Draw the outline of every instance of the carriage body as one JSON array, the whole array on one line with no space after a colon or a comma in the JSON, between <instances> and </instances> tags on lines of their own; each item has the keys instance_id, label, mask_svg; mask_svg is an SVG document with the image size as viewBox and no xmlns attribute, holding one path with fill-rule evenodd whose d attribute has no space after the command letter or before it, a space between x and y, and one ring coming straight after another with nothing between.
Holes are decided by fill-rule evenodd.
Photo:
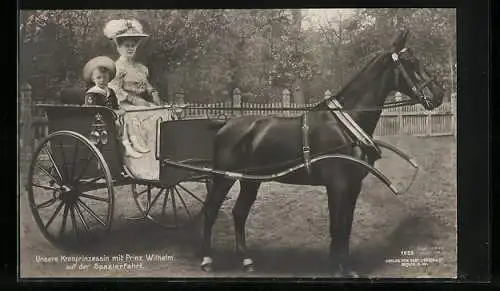
<instances>
[{"instance_id":1,"label":"carriage body","mask_svg":"<svg viewBox=\"0 0 500 291\"><path fill-rule=\"evenodd\" d=\"M150 181L154 183L160 183L165 186L171 186L192 176L200 176L192 171L173 167L162 162L166 159L202 167L210 167L212 163L213 144L220 122L208 119L183 119L164 121L159 122L156 129L156 137L157 141L155 150L157 159L160 164L159 181ZM103 124L101 130L105 130L108 137L106 143L100 143L96 145L110 170L114 183L123 184L129 180L133 183L134 177L124 177L123 149L120 145L118 134L119 130L115 124L118 117L113 110L103 106L91 106L40 104L39 107L43 108L46 113L48 121L48 134L60 131L69 131L78 133L85 137L92 143L92 134L96 129L96 123L101 119ZM52 150L60 153L52 155L59 167L63 167L60 156L68 157L74 154L74 144L70 141L62 142L62 144L54 145ZM71 167L77 169L83 167L87 158L81 153L77 153L78 156L74 162L64 166L71 171ZM84 177L89 178L95 177L97 170L97 164L87 166Z\"/></svg>"},{"instance_id":2,"label":"carriage body","mask_svg":"<svg viewBox=\"0 0 500 291\"><path fill-rule=\"evenodd\" d=\"M85 137L92 143L92 133L97 130L98 125L107 135L107 142L98 144L97 146L103 157L114 181L118 181L122 179L122 148L119 144L117 127L115 126L116 114L109 108L102 106L54 105L41 104L36 106L41 107L46 113L48 121L48 131L49 135L56 132L63 131L68 131L80 134ZM69 157L75 154L75 145L73 141L61 139L61 144L51 145L54 159L60 168L67 167L69 172L85 167L88 157L86 157L84 152L76 152L76 156L73 163L66 165L62 165L62 157ZM94 163L87 166L83 178L92 178L96 176L98 171L98 164Z\"/></svg>"},{"instance_id":3,"label":"carriage body","mask_svg":"<svg viewBox=\"0 0 500 291\"><path fill-rule=\"evenodd\" d=\"M155 158L159 164L159 179L149 180L135 177L126 171L124 153L119 136L119 129L116 123L118 117L113 110L103 106L39 104L46 114L48 121L48 135L36 148L31 162L27 188L31 211L42 233L52 244L63 248L79 246L85 246L88 240L83 238L82 234L90 233L88 237L95 241L98 234L108 234L113 219L114 207L115 187L130 185L133 199L143 216L132 218L150 220L169 229L177 229L197 221L203 206L210 182L207 174L173 167L164 163L165 159L203 167L211 166L213 141L218 128L211 119L157 121L155 130L156 134ZM165 107L150 110L169 110ZM70 233L75 233L74 237L69 238ZM120 198L124 195L120 190Z\"/></svg>"}]
</instances>

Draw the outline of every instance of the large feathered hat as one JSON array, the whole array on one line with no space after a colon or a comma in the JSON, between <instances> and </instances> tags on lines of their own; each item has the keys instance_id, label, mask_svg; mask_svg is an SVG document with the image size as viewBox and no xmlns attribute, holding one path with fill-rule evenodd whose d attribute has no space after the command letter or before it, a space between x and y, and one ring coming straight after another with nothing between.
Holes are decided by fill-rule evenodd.
<instances>
[{"instance_id":1,"label":"large feathered hat","mask_svg":"<svg viewBox=\"0 0 500 291\"><path fill-rule=\"evenodd\" d=\"M88 61L83 70L83 76L85 81L89 81L91 80L92 72L96 69L102 67L103 67L109 70L110 74L109 78L111 80L115 77L116 73L116 67L114 61L110 58L106 56L98 56Z\"/></svg>"},{"instance_id":2,"label":"large feathered hat","mask_svg":"<svg viewBox=\"0 0 500 291\"><path fill-rule=\"evenodd\" d=\"M107 23L104 28L104 35L110 39L116 40L116 39L124 37L131 37L144 38L150 36L144 33L142 25L138 21L134 19L119 19L117 20L112 20Z\"/></svg>"}]
</instances>

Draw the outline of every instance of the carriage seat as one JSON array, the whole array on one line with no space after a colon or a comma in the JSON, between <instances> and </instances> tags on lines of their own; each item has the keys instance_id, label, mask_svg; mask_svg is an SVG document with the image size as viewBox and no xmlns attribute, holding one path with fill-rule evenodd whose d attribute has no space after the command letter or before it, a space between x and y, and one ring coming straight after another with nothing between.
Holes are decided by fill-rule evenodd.
<instances>
[{"instance_id":1,"label":"carriage seat","mask_svg":"<svg viewBox=\"0 0 500 291\"><path fill-rule=\"evenodd\" d=\"M83 103L84 98L85 94L85 89L79 86L69 86L62 89L59 95L59 98L62 104L73 105L82 105Z\"/></svg>"}]
</instances>

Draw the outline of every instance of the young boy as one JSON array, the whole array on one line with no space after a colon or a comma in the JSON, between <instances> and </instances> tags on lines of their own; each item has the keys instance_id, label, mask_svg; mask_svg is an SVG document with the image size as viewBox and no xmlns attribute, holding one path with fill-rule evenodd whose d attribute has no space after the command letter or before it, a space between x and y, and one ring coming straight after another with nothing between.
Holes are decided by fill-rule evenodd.
<instances>
[{"instance_id":1,"label":"young boy","mask_svg":"<svg viewBox=\"0 0 500 291\"><path fill-rule=\"evenodd\" d=\"M126 112L120 108L115 92L110 88L108 87L108 83L113 79L116 73L116 68L114 62L109 58L104 56L100 56L90 60L84 67L83 74L85 81L94 85L85 92L84 105L97 105L109 107L114 110L119 116L123 116ZM125 155L134 158L139 158L142 156L141 152L144 153L150 151L137 146L133 147L127 136L127 131L125 128L125 123L122 123L123 119L118 117L117 124L117 128L119 129L121 137L121 142L124 147Z\"/></svg>"}]
</instances>

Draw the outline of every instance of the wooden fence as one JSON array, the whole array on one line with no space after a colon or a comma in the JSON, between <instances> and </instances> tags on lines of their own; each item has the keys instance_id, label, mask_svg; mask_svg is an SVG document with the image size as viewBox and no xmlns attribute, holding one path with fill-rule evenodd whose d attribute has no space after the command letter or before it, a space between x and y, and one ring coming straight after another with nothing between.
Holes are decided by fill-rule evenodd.
<instances>
[{"instance_id":1,"label":"wooden fence","mask_svg":"<svg viewBox=\"0 0 500 291\"><path fill-rule=\"evenodd\" d=\"M442 103L440 107L432 111L428 111L418 104L410 106L384 109L375 131L374 135L379 136L396 136L401 135L424 136L432 136L455 135L455 128L454 115L451 102ZM183 118L191 119L222 116L257 115L290 116L296 116L304 113L307 105L292 104L286 108L297 108L297 111L292 110L282 111L283 105L280 103L268 103L264 104L243 102L241 105L242 110L224 110L221 108L232 108L232 103L227 101L210 104L204 104L190 103L183 114Z\"/></svg>"},{"instance_id":2,"label":"wooden fence","mask_svg":"<svg viewBox=\"0 0 500 291\"><path fill-rule=\"evenodd\" d=\"M422 136L433 136L456 135L456 96L452 96L451 102L444 103L439 107L431 111L427 111L419 104L408 106L394 108L384 109L374 134L376 136L397 136L401 135ZM286 88L283 92L282 101L273 103L260 103L242 102L239 89L235 89L232 100L207 104L193 103L185 103L182 95L176 94L176 103L187 105L182 118L193 119L211 117L217 117L224 115L229 117L245 115L263 115L286 116L296 116L302 114L310 104L298 104L290 103L290 92ZM33 118L32 123L33 134L35 142L35 146L48 132L46 119L37 112L38 118ZM325 98L331 97L331 93L327 90L325 93ZM284 108L297 108L297 110L281 110ZM234 108L234 110L227 110L222 108Z\"/></svg>"},{"instance_id":3,"label":"wooden fence","mask_svg":"<svg viewBox=\"0 0 500 291\"><path fill-rule=\"evenodd\" d=\"M452 96L451 101L444 103L439 107L431 111L425 110L423 106L419 104L409 106L389 108L383 110L378 124L374 133L375 136L396 136L401 135L424 136L435 136L456 135L455 106L456 96ZM208 116L216 117L220 115L233 116L248 115L296 116L304 113L307 108L314 104L298 104L290 103L289 91L285 89L283 95L282 102L268 103L258 103L242 102L238 95L240 91L236 89L233 100L208 104L187 103L188 106L183 114L183 118L205 118ZM327 90L325 93L325 98L331 97L331 93ZM297 108L297 111L291 110L284 111L283 108ZM220 108L237 108L234 110L224 110Z\"/></svg>"}]
</instances>

